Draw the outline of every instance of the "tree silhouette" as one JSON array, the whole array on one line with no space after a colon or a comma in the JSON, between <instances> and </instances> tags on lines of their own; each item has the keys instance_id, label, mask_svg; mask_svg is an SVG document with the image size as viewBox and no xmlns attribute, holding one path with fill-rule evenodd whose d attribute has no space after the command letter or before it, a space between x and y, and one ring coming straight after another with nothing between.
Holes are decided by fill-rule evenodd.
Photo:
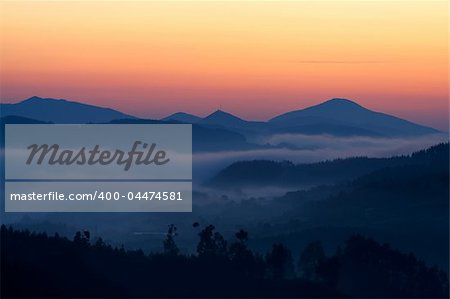
<instances>
[{"instance_id":1,"label":"tree silhouette","mask_svg":"<svg viewBox=\"0 0 450 299\"><path fill-rule=\"evenodd\" d=\"M241 229L241 230L238 231L235 235L237 239L238 239L240 243L246 243L244 242L248 241L248 232L245 231Z\"/></svg>"},{"instance_id":2,"label":"tree silhouette","mask_svg":"<svg viewBox=\"0 0 450 299\"><path fill-rule=\"evenodd\" d=\"M175 225L171 223L168 227L168 232L167 230L165 241L164 239L163 244L164 254L171 256L175 256L179 254L179 249L176 244L174 240L174 238L177 234L177 229Z\"/></svg>"},{"instance_id":3,"label":"tree silhouette","mask_svg":"<svg viewBox=\"0 0 450 299\"><path fill-rule=\"evenodd\" d=\"M248 277L253 277L257 276L262 277L264 273L264 266L261 266L261 262L255 257L253 253L247 246L248 237L248 233L242 229L235 234L237 242L232 243L229 248L229 256L234 268L241 276Z\"/></svg>"},{"instance_id":4,"label":"tree silhouette","mask_svg":"<svg viewBox=\"0 0 450 299\"><path fill-rule=\"evenodd\" d=\"M207 225L199 234L200 240L197 246L197 252L200 257L205 257L222 256L227 253L227 242L220 233L214 232L215 228L213 225Z\"/></svg>"},{"instance_id":5,"label":"tree silhouette","mask_svg":"<svg viewBox=\"0 0 450 299\"><path fill-rule=\"evenodd\" d=\"M276 280L279 280L293 277L295 272L294 270L293 261L292 255L289 249L280 243L281 244L274 244L271 251L266 255L266 261L269 272L272 278Z\"/></svg>"},{"instance_id":6,"label":"tree silhouette","mask_svg":"<svg viewBox=\"0 0 450 299\"><path fill-rule=\"evenodd\" d=\"M83 247L87 247L89 245L90 239L90 235L89 231L85 230L83 232L79 231L77 231L74 237L74 243L75 243Z\"/></svg>"},{"instance_id":7,"label":"tree silhouette","mask_svg":"<svg viewBox=\"0 0 450 299\"><path fill-rule=\"evenodd\" d=\"M125 298L146 298L243 297L264 298L357 297L405 297L448 298L448 277L446 273L433 267L428 267L411 254L404 254L392 249L386 244L382 245L373 240L358 236L352 236L336 254L317 263L315 272L318 278L315 282L295 277L290 251L283 244L275 244L264 259L250 250L247 245L248 233L242 230L235 234L236 239L231 245L226 256L219 255L223 248L224 238L211 226L206 226L200 235L199 249L209 249L202 252L203 256L178 254L177 256L158 253L144 254L143 250L130 250L105 244L99 237L92 246L79 231L73 241L61 236L49 236L43 233L33 233L29 231L16 231L3 225L0 230L1 274L2 295L6 298L74 298L102 298L106 297ZM305 260L311 265L310 261L320 261L320 245L316 242L304 249ZM175 235L175 225L169 225L167 240ZM48 277L52 277L52 283L48 283ZM264 275L266 267L269 275ZM33 279L23 279L32 275Z\"/></svg>"},{"instance_id":8,"label":"tree silhouette","mask_svg":"<svg viewBox=\"0 0 450 299\"><path fill-rule=\"evenodd\" d=\"M343 293L351 296L362 297L388 297L392 296L401 297L448 297L448 276L443 272L435 268L429 268L422 262L417 260L413 254L404 254L392 249L386 244L382 245L371 239L359 235L355 235L347 240L345 247L334 256L324 261L318 268L318 274L322 275L323 279Z\"/></svg>"},{"instance_id":9,"label":"tree silhouette","mask_svg":"<svg viewBox=\"0 0 450 299\"><path fill-rule=\"evenodd\" d=\"M325 254L322 245L321 241L315 241L306 246L302 252L299 259L299 270L302 276L307 279L312 280L317 280L317 269L320 264L325 260Z\"/></svg>"}]
</instances>

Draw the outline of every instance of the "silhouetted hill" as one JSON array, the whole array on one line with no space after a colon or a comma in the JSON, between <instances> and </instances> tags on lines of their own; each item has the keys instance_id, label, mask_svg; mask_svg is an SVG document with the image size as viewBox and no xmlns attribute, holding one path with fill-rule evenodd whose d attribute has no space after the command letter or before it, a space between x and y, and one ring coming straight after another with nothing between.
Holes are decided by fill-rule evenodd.
<instances>
[{"instance_id":1,"label":"silhouetted hill","mask_svg":"<svg viewBox=\"0 0 450 299\"><path fill-rule=\"evenodd\" d=\"M197 254L185 255L180 253L175 241L177 228L171 224L163 244L163 253L144 254L143 250L127 250L108 245L100 238L91 242L89 231L77 232L72 241L58 235L34 234L27 231L16 231L3 225L0 230L1 274L2 296L9 298L26 297L65 298L69 297L96 298L114 297L193 298L300 298L373 297L430 297L443 298L448 296L448 275L436 268L429 267L411 254L407 255L391 248L387 243L383 245L359 235L350 236L343 247L330 256L325 256L320 242L311 243L302 250L299 265L295 267L292 252L283 244L276 242L264 256L253 252L247 245L249 234L241 229L235 235L235 240L228 243L213 225L206 226L198 234L200 238L197 248Z\"/></svg>"},{"instance_id":2,"label":"silhouetted hill","mask_svg":"<svg viewBox=\"0 0 450 299\"><path fill-rule=\"evenodd\" d=\"M288 112L273 118L267 122L245 120L225 111L218 110L204 118L183 112L179 112L162 119L162 121L178 121L184 123L197 123L206 126L220 127L243 134L247 137L266 137L275 134L293 133L311 135L327 134L337 136L361 136L380 137L417 136L440 132L435 129L423 126L389 115L369 110L351 101L343 99L334 99L320 104L300 110ZM12 104L1 104L1 116L13 115L35 119L47 122L60 123L102 123L111 121L115 119L133 119L134 117L109 108L105 108L71 101L37 97L33 97L18 103Z\"/></svg>"},{"instance_id":3,"label":"silhouetted hill","mask_svg":"<svg viewBox=\"0 0 450 299\"><path fill-rule=\"evenodd\" d=\"M202 118L195 115L190 114L182 112L178 112L161 119L163 121L178 121L182 123L191 123L191 124L199 122Z\"/></svg>"},{"instance_id":4,"label":"silhouetted hill","mask_svg":"<svg viewBox=\"0 0 450 299\"><path fill-rule=\"evenodd\" d=\"M282 114L271 119L269 123L279 131L293 131L318 134L345 135L380 136L412 136L436 133L439 132L432 128L416 124L406 120L386 114L372 111L352 101L345 99L333 99L323 103L300 110L293 111Z\"/></svg>"},{"instance_id":5,"label":"silhouetted hill","mask_svg":"<svg viewBox=\"0 0 450 299\"><path fill-rule=\"evenodd\" d=\"M382 137L396 137L417 136L429 134L439 133L439 131L431 128L413 123L387 114L371 111L352 101L344 99L333 99L323 103L300 110L288 112L273 118L267 122L247 121L232 114L221 110L218 110L202 119L183 113L177 113L171 118L190 123L197 123L210 126L218 126L237 131L249 137L260 136L269 136L275 134L293 133L297 134L316 135L327 134L335 136L359 136Z\"/></svg>"},{"instance_id":6,"label":"silhouetted hill","mask_svg":"<svg viewBox=\"0 0 450 299\"><path fill-rule=\"evenodd\" d=\"M168 234L163 243L164 253L153 253L146 256L142 250L126 250L122 248L113 247L98 239L90 243L89 232L78 232L73 241L57 235L49 237L45 234L34 234L27 231L15 231L11 228L1 227L1 280L2 296L9 298L25 297L64 298L70 297L89 298L122 297L141 298L171 298L268 297L272 298L287 297L338 297L339 294L321 283L287 276L282 268L292 266L292 260L283 261L284 254L290 254L287 248L281 255L282 261L266 262L264 257L255 254L246 248L245 240L240 242L234 241L229 247L219 232L214 232L214 226L209 225L199 235L198 255L183 255L179 253L173 236ZM223 248L218 247L221 239L223 243ZM282 271L278 274L277 267L281 267ZM22 279L33 275L32 279ZM47 280L52 276L51 283Z\"/></svg>"},{"instance_id":7,"label":"silhouetted hill","mask_svg":"<svg viewBox=\"0 0 450 299\"><path fill-rule=\"evenodd\" d=\"M252 211L252 217L257 214L260 220L259 226L252 229L259 239L258 244L265 244L281 239L290 247L297 248L307 240L317 238L335 244L342 241L344 237L350 233L359 232L390 243L399 248L413 252L430 263L437 264L448 272L449 258L449 148L448 144L443 144L418 152L408 158L412 163L383 168L346 183L330 186L321 186L306 190L290 192L283 196L275 198L263 206L239 206L223 214L236 214L241 210Z\"/></svg>"},{"instance_id":8,"label":"silhouetted hill","mask_svg":"<svg viewBox=\"0 0 450 299\"><path fill-rule=\"evenodd\" d=\"M193 151L197 152L214 151L239 150L246 150L264 148L264 146L248 143L245 137L241 134L231 130L226 129L222 127L213 127L197 124L192 124L192 139ZM181 122L175 121L163 121L157 120L135 119L124 119L120 120L114 120L109 123L116 124L168 124L172 123L176 124Z\"/></svg>"},{"instance_id":9,"label":"silhouetted hill","mask_svg":"<svg viewBox=\"0 0 450 299\"><path fill-rule=\"evenodd\" d=\"M0 123L3 127L6 124L51 124L51 122L47 122L34 119L30 118L13 115L9 115L0 118Z\"/></svg>"},{"instance_id":10,"label":"silhouetted hill","mask_svg":"<svg viewBox=\"0 0 450 299\"><path fill-rule=\"evenodd\" d=\"M386 137L386 134L365 128L353 125L347 124L343 124L339 122L331 120L321 120L319 123L316 118L312 119L306 116L297 122L298 124L293 123L289 125L281 124L270 125L270 134L292 134L315 135L330 135L340 137L358 136L371 137ZM309 123L310 119L313 122Z\"/></svg>"},{"instance_id":11,"label":"silhouetted hill","mask_svg":"<svg viewBox=\"0 0 450 299\"><path fill-rule=\"evenodd\" d=\"M405 224L417 222L415 226L419 226L422 230L429 226L444 224L443 228L448 227L448 223L449 171L448 144L437 146L447 150L446 157L444 149L439 155L435 155L436 146L427 150L428 159L420 161L411 157L412 163L383 168L360 177L348 183L337 185L328 190L330 195L321 200L312 200L300 201L309 192L317 192L318 186L316 190L306 191L290 192L278 199L292 204L291 208L298 204L303 206L297 210L293 208L289 213L296 214L296 217L303 215L309 218L313 217L316 224L320 222L327 223L333 222L342 225L367 225L372 222L374 228L391 228L392 230L399 229L401 224L403 229L412 229ZM427 221L418 221L420 219L427 219Z\"/></svg>"},{"instance_id":12,"label":"silhouetted hill","mask_svg":"<svg viewBox=\"0 0 450 299\"><path fill-rule=\"evenodd\" d=\"M212 113L204 118L200 121L204 124L218 124L226 126L232 125L233 126L246 124L244 123L248 122L244 120L227 112L220 110L216 110L216 111Z\"/></svg>"},{"instance_id":13,"label":"silhouetted hill","mask_svg":"<svg viewBox=\"0 0 450 299\"><path fill-rule=\"evenodd\" d=\"M39 120L44 122L63 123L61 124L70 123L97 123L108 122L115 119L119 119L134 118L134 117L109 108L105 108L62 99L41 98L35 96L26 100L12 104L0 104L1 117L12 115Z\"/></svg>"},{"instance_id":14,"label":"silhouetted hill","mask_svg":"<svg viewBox=\"0 0 450 299\"><path fill-rule=\"evenodd\" d=\"M403 156L388 158L376 158L360 157L341 159L316 163L306 164L295 164L288 161L280 162L264 160L245 161L235 162L221 171L207 183L207 185L224 188L234 188L258 186L303 186L311 184L316 184L333 183L348 180L383 168L404 165L430 163L430 161L437 161L445 163L445 159L449 154L449 148L448 143L438 145L426 150L415 153L410 156Z\"/></svg>"},{"instance_id":15,"label":"silhouetted hill","mask_svg":"<svg viewBox=\"0 0 450 299\"><path fill-rule=\"evenodd\" d=\"M192 126L193 142L193 151L199 152L212 151L241 150L245 150L266 148L265 146L249 143L243 135L231 130L226 129L222 127L209 127L209 126L193 124ZM1 118L0 119L1 131L3 136L5 124L46 124L51 123L28 118L16 116L6 116ZM175 120L167 121L134 118L132 119L118 119L112 120L106 123L113 124L178 124L181 122ZM3 148L4 143L0 144Z\"/></svg>"}]
</instances>

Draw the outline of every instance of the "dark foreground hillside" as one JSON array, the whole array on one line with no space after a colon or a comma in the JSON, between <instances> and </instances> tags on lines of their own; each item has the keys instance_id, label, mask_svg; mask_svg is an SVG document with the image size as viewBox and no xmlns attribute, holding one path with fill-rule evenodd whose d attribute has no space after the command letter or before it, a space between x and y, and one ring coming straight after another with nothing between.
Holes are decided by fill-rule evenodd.
<instances>
[{"instance_id":1,"label":"dark foreground hillside","mask_svg":"<svg viewBox=\"0 0 450 299\"><path fill-rule=\"evenodd\" d=\"M282 244L274 244L271 250L265 255L256 254L247 247L248 233L242 230L236 233L235 240L228 242L210 225L203 227L198 234L200 238L195 255L184 255L180 253L175 242L177 228L171 225L163 243L164 253L144 254L142 250L128 251L122 248L112 248L100 239L91 241L89 232L78 232L73 241L56 235L50 237L45 234L33 234L27 231L16 231L5 226L1 226L1 283L2 297L197 297L392 297L412 297L441 298L448 297L448 275L438 269L428 267L411 254L404 254L360 235L354 235L332 256L326 257L320 242L313 242L301 252L298 263L294 261L292 252ZM194 229L200 229L198 223L194 223Z\"/></svg>"},{"instance_id":2,"label":"dark foreground hillside","mask_svg":"<svg viewBox=\"0 0 450 299\"><path fill-rule=\"evenodd\" d=\"M262 186L289 186L293 187L297 186L324 184L333 184L354 179L363 175L389 167L394 167L412 165L422 165L437 164L448 165L449 143L442 143L427 149L416 152L411 155L386 158L355 157L314 163L300 164L295 164L289 161L283 161L259 160L235 162L222 170L214 177L205 184L213 187L237 189L235 188Z\"/></svg>"},{"instance_id":3,"label":"dark foreground hillside","mask_svg":"<svg viewBox=\"0 0 450 299\"><path fill-rule=\"evenodd\" d=\"M319 186L305 190L291 191L282 196L264 200L256 197L237 203L231 202L224 205L214 223L222 228L224 223L244 223L240 219L249 219L244 227L252 233L250 244L254 249L265 251L273 242L282 242L294 251L300 252L309 242L320 239L329 254L350 235L357 233L388 243L404 252L412 252L430 265L435 265L448 272L449 258L449 143L437 145L405 157L379 160L391 160L392 164L346 182ZM353 163L351 158L338 163L348 161ZM398 165L396 161L404 161ZM266 171L263 167L260 172Z\"/></svg>"}]
</instances>

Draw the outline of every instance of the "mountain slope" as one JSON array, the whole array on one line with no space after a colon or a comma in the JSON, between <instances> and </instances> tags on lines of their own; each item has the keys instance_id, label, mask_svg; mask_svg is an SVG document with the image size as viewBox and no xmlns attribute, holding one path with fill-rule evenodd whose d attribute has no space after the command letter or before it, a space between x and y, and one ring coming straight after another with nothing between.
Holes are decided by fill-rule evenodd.
<instances>
[{"instance_id":1,"label":"mountain slope","mask_svg":"<svg viewBox=\"0 0 450 299\"><path fill-rule=\"evenodd\" d=\"M163 121L178 121L184 123L191 123L191 124L199 122L203 118L187 113L182 112L178 112L161 119Z\"/></svg>"},{"instance_id":2,"label":"mountain slope","mask_svg":"<svg viewBox=\"0 0 450 299\"><path fill-rule=\"evenodd\" d=\"M287 133L313 135L327 134L337 136L401 137L418 136L440 132L435 129L423 126L386 114L372 111L363 107L352 101L343 99L333 99L326 102L300 110L288 112L273 118L269 122L247 121L222 110L218 110L204 118L183 112L179 112L162 119L162 121L176 121L184 123L193 123L211 127L220 127L243 134L248 138L256 140L261 137L265 137L275 134L283 134ZM119 119L136 119L134 117L109 108L100 107L71 101L46 98L33 97L18 103L12 104L0 104L1 116L17 116L55 123L103 123Z\"/></svg>"},{"instance_id":3,"label":"mountain slope","mask_svg":"<svg viewBox=\"0 0 450 299\"><path fill-rule=\"evenodd\" d=\"M217 110L206 117L199 122L202 124L215 125L219 125L227 127L241 127L247 125L248 122L227 112L221 110Z\"/></svg>"},{"instance_id":4,"label":"mountain slope","mask_svg":"<svg viewBox=\"0 0 450 299\"><path fill-rule=\"evenodd\" d=\"M220 110L218 110L199 121L198 124L209 127L221 127L233 131L238 132L243 135L250 140L255 136L260 136L264 134L267 130L267 122L252 121L248 121L240 118L230 113Z\"/></svg>"},{"instance_id":5,"label":"mountain slope","mask_svg":"<svg viewBox=\"0 0 450 299\"><path fill-rule=\"evenodd\" d=\"M60 123L95 123L108 122L115 119L125 119L134 118L134 117L109 108L105 108L66 100L60 99L42 98L34 96L26 100L13 104L0 104L1 116L10 116L12 115L29 118L47 122Z\"/></svg>"},{"instance_id":6,"label":"mountain slope","mask_svg":"<svg viewBox=\"0 0 450 299\"><path fill-rule=\"evenodd\" d=\"M448 164L449 143L436 145L425 151L416 152L410 156L403 156L387 158L377 158L359 157L333 160L316 163L304 164L294 164L288 161L280 162L265 160L243 161L236 162L225 168L221 171L207 183L207 185L226 189L230 188L261 187L273 186L277 187L313 185L335 183L350 180L363 175L388 167L394 167L408 165L426 164L431 161L436 164Z\"/></svg>"},{"instance_id":7,"label":"mountain slope","mask_svg":"<svg viewBox=\"0 0 450 299\"><path fill-rule=\"evenodd\" d=\"M333 128L340 128L341 134L335 135L342 135L346 129L356 132L366 132L365 136L370 135L387 136L414 136L428 134L440 132L432 128L416 124L409 121L386 114L369 110L354 102L346 99L340 99L336 98L314 106L299 110L288 112L272 118L269 122L273 127L280 131L292 130L297 127L296 131L302 132L302 128L316 129L314 133L330 133L333 135ZM321 132L320 127L324 128Z\"/></svg>"},{"instance_id":8,"label":"mountain slope","mask_svg":"<svg viewBox=\"0 0 450 299\"><path fill-rule=\"evenodd\" d=\"M260 149L266 147L247 142L245 136L235 131L220 127L213 127L197 124L192 124L192 148L194 152L211 152L233 150L241 150ZM121 119L111 121L112 124L161 124L180 123L177 121L167 121L143 119Z\"/></svg>"}]
</instances>

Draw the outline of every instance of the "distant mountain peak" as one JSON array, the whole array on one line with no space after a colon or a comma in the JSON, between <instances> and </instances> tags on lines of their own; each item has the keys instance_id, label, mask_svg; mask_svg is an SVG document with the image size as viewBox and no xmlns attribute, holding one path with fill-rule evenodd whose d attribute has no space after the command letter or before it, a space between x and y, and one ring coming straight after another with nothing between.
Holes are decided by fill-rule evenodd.
<instances>
[{"instance_id":1,"label":"distant mountain peak","mask_svg":"<svg viewBox=\"0 0 450 299\"><path fill-rule=\"evenodd\" d=\"M364 132L381 136L410 136L437 133L435 129L415 124L403 119L386 114L370 110L351 100L340 98L335 98L310 107L285 113L272 118L269 122L277 123L278 127L297 127L302 126L308 129L312 127L316 127L315 134L324 133L335 132L337 127L345 128L345 132L354 132L356 130L360 132ZM322 127L322 129L316 129Z\"/></svg>"},{"instance_id":2,"label":"distant mountain peak","mask_svg":"<svg viewBox=\"0 0 450 299\"><path fill-rule=\"evenodd\" d=\"M176 121L188 123L196 123L201 120L201 118L195 115L183 112L178 112L161 119L163 121Z\"/></svg>"},{"instance_id":3,"label":"distant mountain peak","mask_svg":"<svg viewBox=\"0 0 450 299\"><path fill-rule=\"evenodd\" d=\"M240 118L228 112L218 109L203 119L206 120L226 120L224 119L231 120L245 121Z\"/></svg>"},{"instance_id":4,"label":"distant mountain peak","mask_svg":"<svg viewBox=\"0 0 450 299\"><path fill-rule=\"evenodd\" d=\"M317 107L330 107L334 108L339 107L350 107L367 109L362 106L354 101L348 99L342 98L335 98L328 100L317 105L306 108L307 109Z\"/></svg>"},{"instance_id":5,"label":"distant mountain peak","mask_svg":"<svg viewBox=\"0 0 450 299\"><path fill-rule=\"evenodd\" d=\"M29 98L18 103L26 103L43 102L72 102L64 99L63 99L45 98L37 96L33 96Z\"/></svg>"},{"instance_id":6,"label":"distant mountain peak","mask_svg":"<svg viewBox=\"0 0 450 299\"><path fill-rule=\"evenodd\" d=\"M59 123L100 123L109 122L116 119L125 119L134 118L134 117L120 112L113 109L72 101L62 99L44 98L37 96L33 96L17 103L7 104L0 104L1 114L3 116L13 115L46 122Z\"/></svg>"},{"instance_id":7,"label":"distant mountain peak","mask_svg":"<svg viewBox=\"0 0 450 299\"><path fill-rule=\"evenodd\" d=\"M348 99L342 98L335 98L328 100L318 104L302 109L285 113L285 115L295 115L303 112L304 116L309 115L315 115L319 114L323 116L322 113L327 113L329 117L333 117L337 114L343 114L357 112L361 112L363 113L370 112L370 110L362 106L356 102ZM278 119L276 117L272 119Z\"/></svg>"},{"instance_id":8,"label":"distant mountain peak","mask_svg":"<svg viewBox=\"0 0 450 299\"><path fill-rule=\"evenodd\" d=\"M241 125L246 123L248 122L230 113L224 111L220 109L219 109L204 118L201 122L201 123L205 124L226 125L232 126Z\"/></svg>"},{"instance_id":9,"label":"distant mountain peak","mask_svg":"<svg viewBox=\"0 0 450 299\"><path fill-rule=\"evenodd\" d=\"M322 103L322 104L331 103L348 104L356 105L358 106L362 106L360 105L354 101L348 99L342 98L334 98L329 100L328 100Z\"/></svg>"},{"instance_id":10,"label":"distant mountain peak","mask_svg":"<svg viewBox=\"0 0 450 299\"><path fill-rule=\"evenodd\" d=\"M223 115L232 116L237 118L239 117L237 117L232 114L227 112L220 109L217 109L217 110L210 114L208 117L210 116L217 115Z\"/></svg>"},{"instance_id":11,"label":"distant mountain peak","mask_svg":"<svg viewBox=\"0 0 450 299\"><path fill-rule=\"evenodd\" d=\"M22 101L22 102L37 101L42 100L44 99L38 96L33 96L29 98Z\"/></svg>"},{"instance_id":12,"label":"distant mountain peak","mask_svg":"<svg viewBox=\"0 0 450 299\"><path fill-rule=\"evenodd\" d=\"M175 113L174 113L168 116L168 117L175 116L187 116L187 115L191 116L195 116L195 115L184 112L177 112Z\"/></svg>"}]
</instances>

